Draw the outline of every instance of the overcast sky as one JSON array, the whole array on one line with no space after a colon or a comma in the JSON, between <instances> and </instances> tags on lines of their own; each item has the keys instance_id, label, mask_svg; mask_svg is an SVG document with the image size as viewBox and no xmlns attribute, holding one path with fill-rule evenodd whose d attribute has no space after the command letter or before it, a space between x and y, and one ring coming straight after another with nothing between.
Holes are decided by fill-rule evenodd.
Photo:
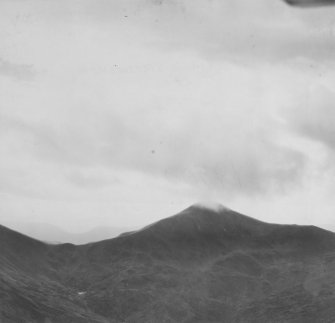
<instances>
[{"instance_id":1,"label":"overcast sky","mask_svg":"<svg viewBox=\"0 0 335 323\"><path fill-rule=\"evenodd\" d=\"M266 221L282 223L315 224L335 231L335 11L332 7L301 9L291 7L279 0L126 0L0 0L0 222L7 225L20 221L45 222L78 232L100 225L123 226L141 226L173 214L197 201L214 200L236 210Z\"/></svg>"}]
</instances>

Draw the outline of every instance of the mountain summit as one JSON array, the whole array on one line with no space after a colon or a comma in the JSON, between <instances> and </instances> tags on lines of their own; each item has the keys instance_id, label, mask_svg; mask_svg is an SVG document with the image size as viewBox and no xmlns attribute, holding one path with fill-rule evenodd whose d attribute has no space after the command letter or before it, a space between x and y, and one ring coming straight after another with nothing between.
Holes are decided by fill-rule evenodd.
<instances>
[{"instance_id":1,"label":"mountain summit","mask_svg":"<svg viewBox=\"0 0 335 323\"><path fill-rule=\"evenodd\" d=\"M0 226L0 323L28 322L33 323L64 323L175 322L193 323L208 322L254 323L265 322L332 322L335 315L335 234L313 226L281 225L266 223L241 214L221 205L201 203L193 205L177 214L149 225L140 230L111 239L83 245L63 244L55 245L47 244Z\"/></svg>"},{"instance_id":2,"label":"mountain summit","mask_svg":"<svg viewBox=\"0 0 335 323\"><path fill-rule=\"evenodd\" d=\"M268 224L236 212L220 204L211 204L209 205L197 203L192 205L184 210L177 214L159 221L146 227L139 231L151 231L155 230L170 231L185 233L192 231L201 232L209 231L211 233L218 233L223 234L229 230L240 228L241 229L245 229L260 226L265 226Z\"/></svg>"},{"instance_id":3,"label":"mountain summit","mask_svg":"<svg viewBox=\"0 0 335 323\"><path fill-rule=\"evenodd\" d=\"M145 251L149 254L154 254L163 257L176 258L193 261L206 255L218 254L239 248L256 249L267 247L272 247L278 250L285 250L289 249L291 253L303 254L331 250L335 247L334 233L312 226L284 225L263 222L234 211L219 204L212 205L194 204L177 214L154 223L130 234L120 237L119 241L114 241L109 244L121 248Z\"/></svg>"}]
</instances>

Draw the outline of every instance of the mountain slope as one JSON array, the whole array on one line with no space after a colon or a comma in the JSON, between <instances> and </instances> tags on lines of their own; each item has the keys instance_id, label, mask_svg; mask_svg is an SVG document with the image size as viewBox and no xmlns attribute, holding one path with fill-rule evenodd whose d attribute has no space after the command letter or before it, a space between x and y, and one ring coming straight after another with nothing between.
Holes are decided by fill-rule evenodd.
<instances>
[{"instance_id":1,"label":"mountain slope","mask_svg":"<svg viewBox=\"0 0 335 323\"><path fill-rule=\"evenodd\" d=\"M311 226L281 225L265 223L235 212L222 206L211 208L200 205L193 205L180 213L134 232L126 233L116 238L78 246L70 244L48 245L0 226L0 321L6 323L18 322L21 318L26 322L108 322L294 322L333 322L335 302L335 233Z\"/></svg>"}]
</instances>

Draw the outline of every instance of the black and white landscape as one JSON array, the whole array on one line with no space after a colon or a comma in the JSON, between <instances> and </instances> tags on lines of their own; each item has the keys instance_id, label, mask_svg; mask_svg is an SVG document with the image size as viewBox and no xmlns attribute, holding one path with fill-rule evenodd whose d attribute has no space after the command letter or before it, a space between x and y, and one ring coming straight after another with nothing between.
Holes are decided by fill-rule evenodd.
<instances>
[{"instance_id":1,"label":"black and white landscape","mask_svg":"<svg viewBox=\"0 0 335 323\"><path fill-rule=\"evenodd\" d=\"M335 323L335 318L335 82L335 0L0 0L0 323Z\"/></svg>"},{"instance_id":2,"label":"black and white landscape","mask_svg":"<svg viewBox=\"0 0 335 323\"><path fill-rule=\"evenodd\" d=\"M262 222L220 206L213 208L194 204L180 213L152 224L140 230L123 234L116 238L83 245L64 244L49 245L28 237L4 227L0 227L0 305L0 319L2 323L31 322L43 323L126 322L142 323L153 322L230 322L266 323L273 322L333 322L335 315L335 234L314 226L281 225Z\"/></svg>"}]
</instances>

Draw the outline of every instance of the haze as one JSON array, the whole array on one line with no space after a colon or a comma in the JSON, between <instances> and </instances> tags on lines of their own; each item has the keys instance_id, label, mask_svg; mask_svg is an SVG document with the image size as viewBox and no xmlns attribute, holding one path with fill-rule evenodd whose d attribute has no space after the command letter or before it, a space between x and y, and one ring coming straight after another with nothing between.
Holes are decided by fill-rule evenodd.
<instances>
[{"instance_id":1,"label":"haze","mask_svg":"<svg viewBox=\"0 0 335 323\"><path fill-rule=\"evenodd\" d=\"M217 201L230 208L268 222L313 224L335 230L334 213L335 174L334 161L335 137L334 128L335 72L334 65L335 35L334 8L296 9L278 0L209 0L203 1L165 0L59 0L0 0L0 150L0 223L10 226L28 222L53 224L64 230L76 232L88 230L98 226L139 227L178 212L197 201Z\"/></svg>"}]
</instances>

